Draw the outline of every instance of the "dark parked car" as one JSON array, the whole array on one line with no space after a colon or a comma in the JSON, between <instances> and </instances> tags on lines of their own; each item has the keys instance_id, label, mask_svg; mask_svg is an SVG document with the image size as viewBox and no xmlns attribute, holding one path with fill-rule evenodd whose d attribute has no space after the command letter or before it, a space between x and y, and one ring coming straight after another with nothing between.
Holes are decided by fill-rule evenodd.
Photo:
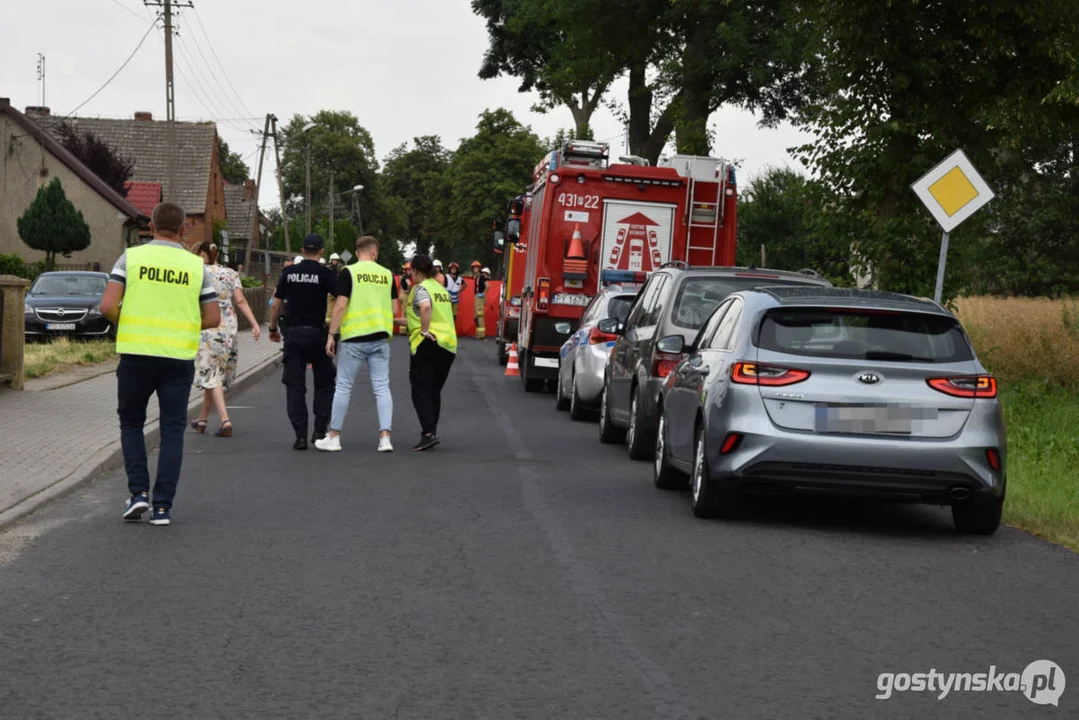
<instances>
[{"instance_id":1,"label":"dark parked car","mask_svg":"<svg viewBox=\"0 0 1079 720\"><path fill-rule=\"evenodd\" d=\"M30 287L25 300L25 331L27 340L63 336L82 338L105 338L114 336L114 327L100 312L99 306L108 281L108 274L99 272L55 271L39 275Z\"/></svg>"},{"instance_id":2,"label":"dark parked car","mask_svg":"<svg viewBox=\"0 0 1079 720\"><path fill-rule=\"evenodd\" d=\"M1005 494L1006 435L994 380L980 363L957 318L934 302L891 293L847 289L774 287L736 293L718 308L689 347L678 334L660 339L661 350L689 353L670 375L663 392L654 455L655 486L674 490L690 484L692 509L700 518L731 514L740 493L786 493L839 495L951 506L955 525L961 532L990 534L998 528Z\"/></svg>"},{"instance_id":3,"label":"dark parked car","mask_svg":"<svg viewBox=\"0 0 1079 720\"><path fill-rule=\"evenodd\" d=\"M663 337L679 334L689 343L719 304L731 293L764 285L786 285L831 287L831 283L811 271L793 272L731 267L689 267L684 263L668 263L650 277L638 296L624 325L613 319L603 320L598 326L601 331L617 334L618 338L608 359L600 403L599 433L601 442L610 443L626 441L630 458L643 461L652 457L657 417L657 398L666 377L683 356L678 353L664 353L656 348L656 342Z\"/></svg>"}]
</instances>

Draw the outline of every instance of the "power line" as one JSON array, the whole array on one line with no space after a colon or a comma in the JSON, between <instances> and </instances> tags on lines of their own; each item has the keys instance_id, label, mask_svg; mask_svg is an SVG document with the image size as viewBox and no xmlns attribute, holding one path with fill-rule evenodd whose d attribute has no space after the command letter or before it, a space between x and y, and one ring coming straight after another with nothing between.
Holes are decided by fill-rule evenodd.
<instances>
[{"instance_id":1,"label":"power line","mask_svg":"<svg viewBox=\"0 0 1079 720\"><path fill-rule=\"evenodd\" d=\"M216 101L211 85L209 92L203 84L204 76L191 58L186 46L181 37L181 41L178 45L178 56L194 77L194 82L183 71L182 67L177 66L189 89L203 108L211 114L212 119L241 132L246 132L248 128L241 124L227 119L229 114L227 110L223 112ZM206 103L195 89L196 84L212 108L208 107Z\"/></svg>"},{"instance_id":2,"label":"power line","mask_svg":"<svg viewBox=\"0 0 1079 720\"><path fill-rule=\"evenodd\" d=\"M110 84L128 64L134 57L157 24L156 18L154 19L136 47L123 63L103 85L99 88L89 97L65 116L64 119L69 118L92 100Z\"/></svg>"},{"instance_id":3,"label":"power line","mask_svg":"<svg viewBox=\"0 0 1079 720\"><path fill-rule=\"evenodd\" d=\"M229 86L245 112L252 113L243 101L242 97L235 88L232 83L223 64L221 62L199 16L197 9L192 8L197 23L224 77Z\"/></svg>"},{"instance_id":4,"label":"power line","mask_svg":"<svg viewBox=\"0 0 1079 720\"><path fill-rule=\"evenodd\" d=\"M140 20L144 18L140 15L118 0L111 0L113 3L122 9Z\"/></svg>"},{"instance_id":5,"label":"power line","mask_svg":"<svg viewBox=\"0 0 1079 720\"><path fill-rule=\"evenodd\" d=\"M250 110L242 110L236 103L232 101L228 93L220 82L202 50L201 46L196 36L193 32L190 38L196 49L199 56L203 60L203 65L207 71L211 80L216 84L223 107L229 108L228 112L233 112L237 115L241 115L246 112L250 114Z\"/></svg>"}]
</instances>

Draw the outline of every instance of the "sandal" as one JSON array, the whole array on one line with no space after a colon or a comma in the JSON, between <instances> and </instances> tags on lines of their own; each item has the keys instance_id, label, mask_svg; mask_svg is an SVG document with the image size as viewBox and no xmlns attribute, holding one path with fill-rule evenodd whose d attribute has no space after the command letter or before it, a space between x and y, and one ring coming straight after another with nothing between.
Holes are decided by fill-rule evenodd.
<instances>
[{"instance_id":1,"label":"sandal","mask_svg":"<svg viewBox=\"0 0 1079 720\"><path fill-rule=\"evenodd\" d=\"M195 432L201 433L205 433L207 426L207 420L201 420L196 418L196 419L191 420L190 424L192 428Z\"/></svg>"},{"instance_id":2,"label":"sandal","mask_svg":"<svg viewBox=\"0 0 1079 720\"><path fill-rule=\"evenodd\" d=\"M216 434L217 437L231 437L233 432L232 424L228 419L222 422L220 427Z\"/></svg>"}]
</instances>

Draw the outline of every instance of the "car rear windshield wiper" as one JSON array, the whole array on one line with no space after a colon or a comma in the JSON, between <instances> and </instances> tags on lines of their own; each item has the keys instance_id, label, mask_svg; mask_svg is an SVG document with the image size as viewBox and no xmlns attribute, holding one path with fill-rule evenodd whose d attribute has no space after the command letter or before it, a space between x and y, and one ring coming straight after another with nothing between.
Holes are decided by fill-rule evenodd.
<instances>
[{"instance_id":1,"label":"car rear windshield wiper","mask_svg":"<svg viewBox=\"0 0 1079 720\"><path fill-rule=\"evenodd\" d=\"M865 359L870 360L893 361L926 362L934 362L933 358L919 357L904 353L881 351L867 351L865 354Z\"/></svg>"}]
</instances>

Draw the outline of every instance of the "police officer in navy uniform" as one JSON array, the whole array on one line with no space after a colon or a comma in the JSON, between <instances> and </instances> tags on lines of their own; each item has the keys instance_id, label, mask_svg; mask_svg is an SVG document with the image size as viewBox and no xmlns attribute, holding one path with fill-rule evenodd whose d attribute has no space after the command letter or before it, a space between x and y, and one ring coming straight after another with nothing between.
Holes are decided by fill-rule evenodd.
<instances>
[{"instance_id":1,"label":"police officer in navy uniform","mask_svg":"<svg viewBox=\"0 0 1079 720\"><path fill-rule=\"evenodd\" d=\"M324 239L316 234L309 234L302 240L302 261L291 266L281 274L274 297L269 329L271 342L281 342L278 324L282 305L287 301L289 326L284 345L284 367L282 383L287 386L287 412L295 433L294 450L308 449L307 433L309 417L306 402L306 368L311 364L314 381L314 428L312 442L325 437L331 415L336 375L334 363L325 352L327 330L325 321L328 298L336 295L336 273L320 262L324 249Z\"/></svg>"}]
</instances>

